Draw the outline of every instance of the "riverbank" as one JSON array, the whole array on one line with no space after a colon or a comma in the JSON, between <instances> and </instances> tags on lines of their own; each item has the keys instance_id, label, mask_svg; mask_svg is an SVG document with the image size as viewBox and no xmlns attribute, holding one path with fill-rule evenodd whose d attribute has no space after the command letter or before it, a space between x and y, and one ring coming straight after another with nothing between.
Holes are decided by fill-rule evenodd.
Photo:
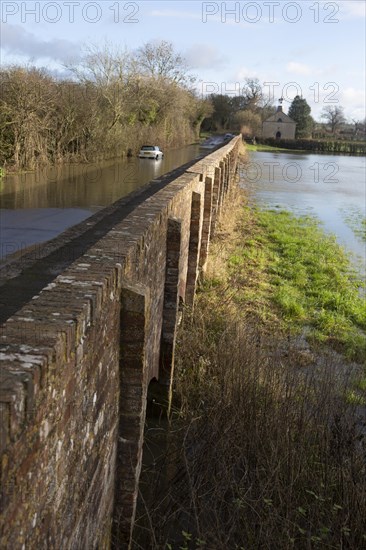
<instances>
[{"instance_id":1,"label":"riverbank","mask_svg":"<svg viewBox=\"0 0 366 550\"><path fill-rule=\"evenodd\" d=\"M219 239L213 246L213 257L210 261L206 277L201 287L197 303L214 300L210 307L219 312L221 301L226 295L234 312L243 321L260 329L264 335L273 336L302 349L300 356L317 363L317 358L336 353L344 364L351 362L360 365L358 381L354 380L354 388L358 387L360 391L358 402L366 405L366 400L363 394L366 384L366 303L364 298L365 280L360 277L351 262L350 256L332 235L326 234L314 216L298 215L279 209L261 209L247 202L244 192L238 192L241 205L234 216L232 210L222 226L223 231ZM226 315L222 313L221 317L224 324Z\"/></svg>"},{"instance_id":2,"label":"riverbank","mask_svg":"<svg viewBox=\"0 0 366 550\"><path fill-rule=\"evenodd\" d=\"M350 359L360 359L365 338L364 306L357 294L359 282L348 271L347 258L332 238L324 236L312 218L297 218L288 212L264 211L249 207L242 194L232 200L211 248L206 278L197 296L194 318L185 312L177 349L173 412L164 454L156 458L149 479L157 485L150 488L152 497L144 500L144 515L137 518L137 525L146 527L137 533L135 548L197 549L246 548L362 548L365 544L366 482L364 433L365 425L364 380L361 367Z\"/></svg>"},{"instance_id":3,"label":"riverbank","mask_svg":"<svg viewBox=\"0 0 366 550\"><path fill-rule=\"evenodd\" d=\"M333 154L357 156L366 156L366 141L350 141L331 138L327 139L282 139L279 141L275 138L263 138L259 137L256 142L260 145L277 148L280 143L282 149L303 152L321 154Z\"/></svg>"},{"instance_id":4,"label":"riverbank","mask_svg":"<svg viewBox=\"0 0 366 550\"><path fill-rule=\"evenodd\" d=\"M292 150L279 147L269 146L271 145L254 144L246 143L245 146L248 152L253 152L251 151L268 152L303 152L294 149Z\"/></svg>"},{"instance_id":5,"label":"riverbank","mask_svg":"<svg viewBox=\"0 0 366 550\"><path fill-rule=\"evenodd\" d=\"M240 185L248 191L251 203L265 209L287 210L295 215L312 215L320 221L325 232L336 236L338 241L352 256L352 264L359 272L361 277L364 276L366 267L365 244L361 237L362 229L362 219L365 219L365 192L364 177L366 165L365 158L360 157L307 154L279 152L248 152L248 162L242 165L240 172Z\"/></svg>"},{"instance_id":6,"label":"riverbank","mask_svg":"<svg viewBox=\"0 0 366 550\"><path fill-rule=\"evenodd\" d=\"M250 276L250 284L245 284L237 290L236 298L242 310L251 309L263 323L268 319L275 322L276 327L294 333L306 331L307 339L314 344L327 344L342 352L351 359L364 360L366 328L366 306L358 291L364 284L351 269L349 259L343 248L337 243L334 237L323 233L316 219L310 216L296 216L284 210L260 210L245 206L240 231L242 237L240 245L234 248L228 259L228 279L230 283L241 273Z\"/></svg>"},{"instance_id":7,"label":"riverbank","mask_svg":"<svg viewBox=\"0 0 366 550\"><path fill-rule=\"evenodd\" d=\"M289 145L286 147L278 147L273 145L257 143L256 144L246 143L246 148L248 151L269 152L284 152L291 153L304 154L311 153L321 155L327 155L340 156L344 155L349 156L365 156L366 153L362 150L362 152L352 152L352 150L342 149L337 150L336 147L334 150L330 148L319 149L312 150L311 148L301 147L293 148Z\"/></svg>"}]
</instances>

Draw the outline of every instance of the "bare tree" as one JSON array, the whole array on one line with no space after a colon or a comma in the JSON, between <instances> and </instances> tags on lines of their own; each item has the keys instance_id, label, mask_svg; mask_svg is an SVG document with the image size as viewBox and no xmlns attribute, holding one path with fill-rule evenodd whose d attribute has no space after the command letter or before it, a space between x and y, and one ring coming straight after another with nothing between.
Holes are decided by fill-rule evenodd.
<instances>
[{"instance_id":1,"label":"bare tree","mask_svg":"<svg viewBox=\"0 0 366 550\"><path fill-rule=\"evenodd\" d=\"M263 100L264 96L262 86L258 78L246 78L242 93L245 99L246 108L255 111L259 107Z\"/></svg>"},{"instance_id":2,"label":"bare tree","mask_svg":"<svg viewBox=\"0 0 366 550\"><path fill-rule=\"evenodd\" d=\"M365 136L366 132L366 117L364 120L360 120L352 119L353 124L354 128L354 135L356 138L360 137Z\"/></svg>"},{"instance_id":3,"label":"bare tree","mask_svg":"<svg viewBox=\"0 0 366 550\"><path fill-rule=\"evenodd\" d=\"M106 111L105 114L106 118L109 122L109 130L114 128L117 123L120 123L128 110L128 105L129 87L136 76L134 60L128 51L115 48L107 42L102 47L91 45L86 47L82 60L79 63L66 66L77 78L79 82L86 84L91 84L95 86L103 99Z\"/></svg>"},{"instance_id":4,"label":"bare tree","mask_svg":"<svg viewBox=\"0 0 366 550\"><path fill-rule=\"evenodd\" d=\"M14 66L1 72L0 79L1 84L0 105L1 146L0 148L6 160L6 151L11 143L13 165L17 167L25 167L34 168L37 163L47 162L47 140L52 117L55 107L55 96L51 78L41 70L33 67L25 68Z\"/></svg>"},{"instance_id":5,"label":"bare tree","mask_svg":"<svg viewBox=\"0 0 366 550\"><path fill-rule=\"evenodd\" d=\"M86 48L83 58L67 67L74 76L67 81L55 78L46 71L24 67L12 67L0 70L0 163L19 168L33 168L42 163L57 163L71 158L85 160L118 157L130 148L137 150L143 142L152 142L167 147L178 147L197 139L203 119L212 112L211 103L198 97L187 85L190 78L180 55L175 53L171 44L164 42L152 49L146 44L138 56L131 51L118 49L107 43L101 47L92 45ZM142 51L150 55L143 56Z\"/></svg>"},{"instance_id":6,"label":"bare tree","mask_svg":"<svg viewBox=\"0 0 366 550\"><path fill-rule=\"evenodd\" d=\"M191 83L196 79L188 73L188 66L185 59L178 53L175 52L172 44L166 41L162 41L158 43L150 42L146 43L137 50L136 58L139 65L139 69L147 75L154 78L165 78L177 83L184 85Z\"/></svg>"},{"instance_id":7,"label":"bare tree","mask_svg":"<svg viewBox=\"0 0 366 550\"><path fill-rule=\"evenodd\" d=\"M335 135L339 129L346 121L344 114L344 110L342 106L325 106L322 111L321 118L324 118L327 124L330 126L332 134Z\"/></svg>"}]
</instances>

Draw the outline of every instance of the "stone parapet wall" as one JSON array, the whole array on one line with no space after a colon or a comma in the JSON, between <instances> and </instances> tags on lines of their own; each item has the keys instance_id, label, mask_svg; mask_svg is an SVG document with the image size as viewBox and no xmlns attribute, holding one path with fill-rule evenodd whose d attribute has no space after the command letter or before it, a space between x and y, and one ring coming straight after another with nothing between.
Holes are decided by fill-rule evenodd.
<instances>
[{"instance_id":1,"label":"stone parapet wall","mask_svg":"<svg viewBox=\"0 0 366 550\"><path fill-rule=\"evenodd\" d=\"M2 325L0 335L0 408L1 494L0 547L15 549L50 548L129 548L133 525L141 459L147 388L153 378L170 388L174 360L175 335L180 304L185 302L193 307L195 288L200 271L204 270L210 241L224 196L235 175L240 137L235 139L199 162L137 207Z\"/></svg>"}]
</instances>

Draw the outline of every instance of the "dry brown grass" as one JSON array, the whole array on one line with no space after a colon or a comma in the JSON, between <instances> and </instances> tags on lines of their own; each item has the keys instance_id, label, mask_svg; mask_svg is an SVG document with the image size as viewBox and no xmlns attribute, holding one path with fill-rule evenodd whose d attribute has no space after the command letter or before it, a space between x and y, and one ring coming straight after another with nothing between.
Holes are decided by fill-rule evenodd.
<instances>
[{"instance_id":1,"label":"dry brown grass","mask_svg":"<svg viewBox=\"0 0 366 550\"><path fill-rule=\"evenodd\" d=\"M291 549L341 549L360 550L366 547L366 456L364 412L347 403L348 374L340 356L327 354L317 360L289 339L270 322L266 323L236 303L232 282L225 270L225 263L235 238L238 220L231 206L229 217L224 217L211 251L208 281L198 295L194 316L186 315L180 331L177 358L173 414L169 425L151 419L146 432L147 449L145 460L151 449L149 465L145 462L143 479L147 484L140 500L134 549L284 550Z\"/></svg>"}]
</instances>

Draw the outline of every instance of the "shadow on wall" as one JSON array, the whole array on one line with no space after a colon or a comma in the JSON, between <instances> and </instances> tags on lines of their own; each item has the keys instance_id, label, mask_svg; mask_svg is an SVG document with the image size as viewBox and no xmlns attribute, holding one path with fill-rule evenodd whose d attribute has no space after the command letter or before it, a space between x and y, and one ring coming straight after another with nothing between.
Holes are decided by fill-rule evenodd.
<instances>
[{"instance_id":1,"label":"shadow on wall","mask_svg":"<svg viewBox=\"0 0 366 550\"><path fill-rule=\"evenodd\" d=\"M169 397L174 365L174 350L180 302L193 306L197 279L204 272L211 238L229 185L235 180L240 136L195 164L133 210L97 241L2 326L0 363L1 381L0 393L2 466L1 473L1 547L15 548L44 546L62 548L129 548L136 511L136 503L141 466L146 406L154 413L159 402L169 409Z\"/></svg>"}]
</instances>

